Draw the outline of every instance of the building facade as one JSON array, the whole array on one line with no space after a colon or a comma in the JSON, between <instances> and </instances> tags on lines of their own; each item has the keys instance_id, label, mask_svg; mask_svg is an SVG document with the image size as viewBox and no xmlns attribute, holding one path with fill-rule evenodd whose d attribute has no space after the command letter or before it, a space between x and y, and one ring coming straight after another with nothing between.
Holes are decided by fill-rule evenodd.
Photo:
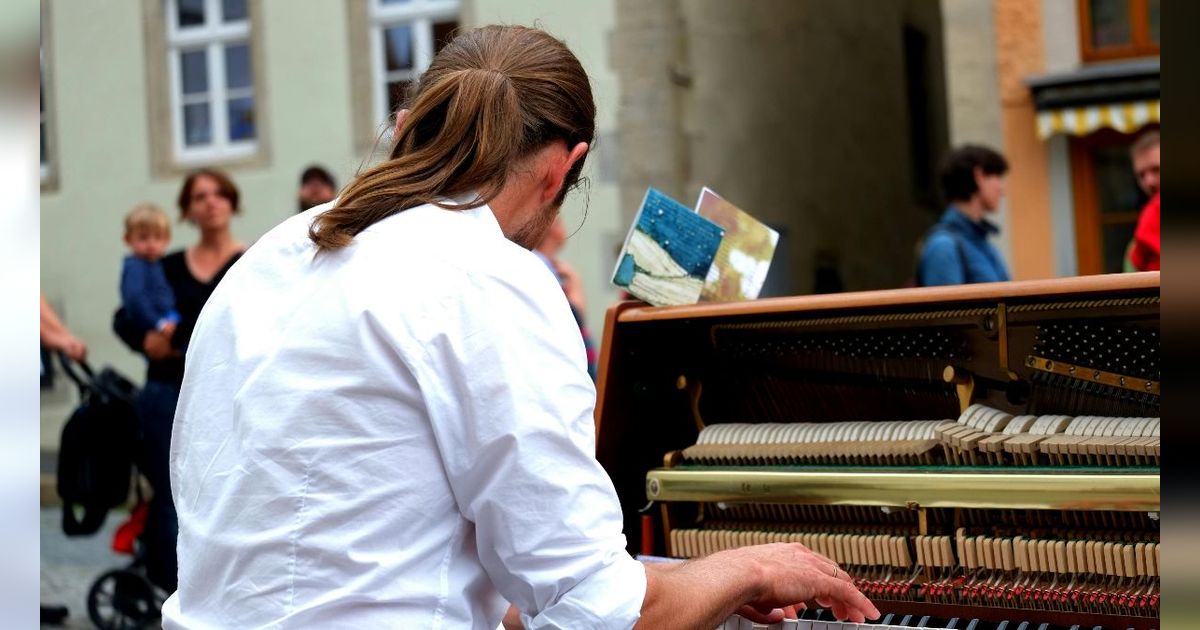
<instances>
[{"instance_id":1,"label":"building facade","mask_svg":"<svg viewBox=\"0 0 1200 630\"><path fill-rule=\"evenodd\" d=\"M390 110L455 28L495 22L537 25L566 40L592 78L598 109L598 137L585 172L591 186L563 209L571 237L564 257L579 270L589 295L587 318L596 333L616 293L609 282L615 255L647 186L655 186L689 205L705 184L783 233L766 294L901 287L912 275L917 241L939 213L936 166L949 147L971 141L998 147L1012 164L999 244L1017 279L1111 271L1141 206L1125 146L1158 121L1158 0L906 0L835 2L780 0L597 0L134 0L123 2L47 0L42 3L42 289L70 326L90 343L95 363L110 363L139 378L143 361L119 344L109 327L118 299L122 215L137 202L150 201L171 212L184 172L201 165L227 169L243 192L243 209L234 231L247 244L295 211L298 174L311 162L325 165L342 185L385 144ZM193 243L195 231L180 222L175 229L175 247Z\"/></svg>"},{"instance_id":2,"label":"building facade","mask_svg":"<svg viewBox=\"0 0 1200 630\"><path fill-rule=\"evenodd\" d=\"M597 97L601 141L589 161L590 192L572 197L564 213L573 235L564 257L579 269L589 290L588 318L599 329L606 306L617 294L609 288L610 258L602 253L620 230L612 168L603 138L612 136L617 89L607 62L607 35L613 20L611 3L583 3L569 8L553 1L447 0L145 0L97 3L78 0L48 0L42 4L42 118L41 271L43 292L75 332L89 343L94 363L111 363L140 380L142 360L121 346L109 328L117 306L123 214L139 202L149 201L177 217L175 199L185 172L203 166L226 169L242 191L242 211L233 224L236 236L247 244L296 211L300 172L311 163L325 165L342 186L385 145L389 114L404 87L426 67L439 46L457 27L495 22L539 25L567 41L591 75ZM172 248L193 243L197 233L185 223L176 223Z\"/></svg>"},{"instance_id":3,"label":"building facade","mask_svg":"<svg viewBox=\"0 0 1200 630\"><path fill-rule=\"evenodd\" d=\"M225 169L240 187L242 212L234 219L234 234L247 245L296 211L299 176L308 164L323 164L342 186L386 146L389 114L404 87L426 68L440 44L455 28L488 23L536 24L566 41L587 69L597 98L599 140L584 171L591 187L570 197L563 213L571 235L563 256L582 276L588 294L587 321L598 335L606 308L618 295L609 283L614 255L608 252L621 237L612 142L618 86L608 63L608 36L614 21L612 2L564 3L548 0L138 0L125 1L45 0L42 5L41 289L68 326L88 343L92 365L111 365L141 383L145 361L122 346L110 329L117 305L124 214L139 202L153 202L177 218L175 199L186 171L203 165ZM76 401L72 390L60 383L42 394L43 450L55 451L61 426ZM174 223L172 249L192 244L198 235L190 225Z\"/></svg>"},{"instance_id":4,"label":"building facade","mask_svg":"<svg viewBox=\"0 0 1200 630\"><path fill-rule=\"evenodd\" d=\"M716 0L619 1L612 59L622 87L619 123L621 207L630 221L645 188L653 184L688 204L706 184L783 234L767 287L773 295L899 287L913 276L916 243L942 210L936 183L937 162L954 146L974 142L997 148L1009 158L1008 197L995 218L1002 228L997 243L1017 280L1116 271L1142 203L1127 152L1136 135L1158 124L1158 0L891 0L887 2L795 2L784 0L733 3Z\"/></svg>"},{"instance_id":5,"label":"building facade","mask_svg":"<svg viewBox=\"0 0 1200 630\"><path fill-rule=\"evenodd\" d=\"M1160 31L1160 0L1076 0L1072 2L1044 1L1030 4L1030 13L1040 24L1024 24L1009 13L997 11L997 28L1014 44L1009 74L1003 76L1007 144L1023 152L1032 162L1045 164L1045 169L1014 182L1014 193L1026 194L1026 220L1013 228L1013 237L1032 243L1044 242L1047 230L1054 236L1049 247L1033 246L1024 251L1024 273L1032 277L1062 276L1120 272L1125 251L1146 198L1134 179L1129 148L1139 135L1157 127L1161 119L1159 65ZM1016 43L1025 29L1040 30L1042 46ZM1037 220L1038 216L1049 216L1050 226Z\"/></svg>"}]
</instances>

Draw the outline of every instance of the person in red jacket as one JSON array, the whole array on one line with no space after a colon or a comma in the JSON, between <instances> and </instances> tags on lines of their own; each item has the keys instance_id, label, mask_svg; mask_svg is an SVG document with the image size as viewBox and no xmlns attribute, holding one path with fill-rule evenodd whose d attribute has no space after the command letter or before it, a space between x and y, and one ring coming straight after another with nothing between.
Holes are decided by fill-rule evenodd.
<instances>
[{"instance_id":1,"label":"person in red jacket","mask_svg":"<svg viewBox=\"0 0 1200 630\"><path fill-rule=\"evenodd\" d=\"M1149 131L1137 139L1130 150L1139 187L1151 198L1143 208L1136 227L1133 239L1127 251L1126 271L1145 271L1160 270L1160 199L1159 195L1160 163L1160 137L1158 131Z\"/></svg>"},{"instance_id":2,"label":"person in red jacket","mask_svg":"<svg viewBox=\"0 0 1200 630\"><path fill-rule=\"evenodd\" d=\"M1140 216L1129 253L1129 263L1136 271L1147 271L1160 270L1160 196L1156 193L1143 209Z\"/></svg>"}]
</instances>

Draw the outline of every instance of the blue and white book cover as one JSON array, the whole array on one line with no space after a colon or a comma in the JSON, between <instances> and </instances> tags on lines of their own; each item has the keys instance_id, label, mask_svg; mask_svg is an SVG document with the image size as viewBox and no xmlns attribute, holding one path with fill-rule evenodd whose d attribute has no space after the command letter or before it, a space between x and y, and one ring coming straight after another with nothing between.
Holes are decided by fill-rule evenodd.
<instances>
[{"instance_id":1,"label":"blue and white book cover","mask_svg":"<svg viewBox=\"0 0 1200 630\"><path fill-rule=\"evenodd\" d=\"M654 188L649 188L618 258L612 282L637 298L656 306L694 304L698 302L708 274L725 233L720 226Z\"/></svg>"}]
</instances>

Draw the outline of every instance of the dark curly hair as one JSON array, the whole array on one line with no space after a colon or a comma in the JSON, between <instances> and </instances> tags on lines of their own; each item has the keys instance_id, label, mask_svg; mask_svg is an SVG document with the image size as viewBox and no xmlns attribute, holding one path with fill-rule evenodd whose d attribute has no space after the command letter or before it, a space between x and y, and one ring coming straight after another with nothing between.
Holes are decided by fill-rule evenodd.
<instances>
[{"instance_id":1,"label":"dark curly hair","mask_svg":"<svg viewBox=\"0 0 1200 630\"><path fill-rule=\"evenodd\" d=\"M943 160L940 171L940 180L945 202L967 201L979 190L975 180L975 169L979 167L985 175L1005 175L1009 169L1008 162L1001 154L987 147L976 145L964 145L954 150Z\"/></svg>"}]
</instances>

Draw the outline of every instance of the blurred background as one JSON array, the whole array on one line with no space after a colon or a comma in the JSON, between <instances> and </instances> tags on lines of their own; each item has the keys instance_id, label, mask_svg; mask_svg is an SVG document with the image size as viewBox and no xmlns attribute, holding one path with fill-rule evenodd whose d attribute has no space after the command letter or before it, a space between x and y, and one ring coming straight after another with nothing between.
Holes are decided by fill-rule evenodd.
<instances>
[{"instance_id":1,"label":"blurred background","mask_svg":"<svg viewBox=\"0 0 1200 630\"><path fill-rule=\"evenodd\" d=\"M122 218L136 203L152 202L176 217L176 196L185 173L199 167L218 167L231 175L243 197L233 233L247 244L298 210L301 175L310 165L322 166L339 189L382 150L391 110L455 30L490 23L537 25L566 41L591 76L598 109L598 138L585 170L591 186L569 198L563 213L570 238L561 256L579 271L588 299L585 317L599 343L605 309L619 298L610 281L617 251L648 185L691 205L706 185L782 233L764 296L901 287L912 277L919 240L946 207L938 186L938 163L952 147L968 143L988 145L1005 155L1010 165L996 242L1016 280L1119 272L1145 197L1134 176L1129 148L1135 138L1160 123L1160 0L586 0L43 0L40 10L40 275L42 292L67 326L88 344L90 361L142 379L144 360L123 347L111 331L124 246ZM43 388L41 402L42 501L52 504L54 457L62 424L78 400L62 379ZM190 245L198 236L191 225L176 223L171 250ZM43 568L43 598L70 577L47 577Z\"/></svg>"}]
</instances>

